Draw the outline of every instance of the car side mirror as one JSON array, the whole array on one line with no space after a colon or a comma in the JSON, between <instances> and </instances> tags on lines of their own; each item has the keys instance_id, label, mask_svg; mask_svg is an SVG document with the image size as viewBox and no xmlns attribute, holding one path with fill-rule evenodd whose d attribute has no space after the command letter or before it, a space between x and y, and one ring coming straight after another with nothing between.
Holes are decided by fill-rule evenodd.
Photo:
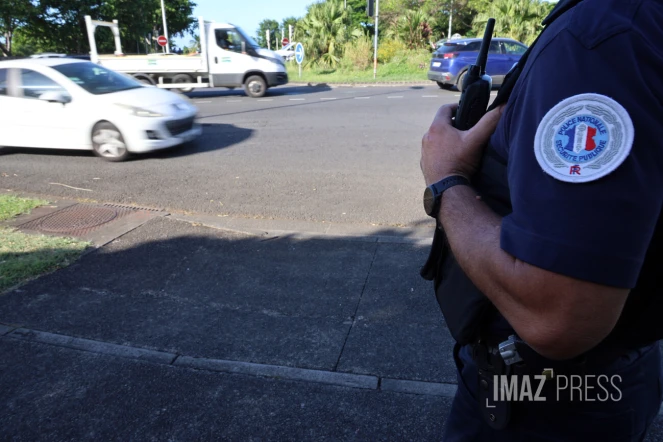
<instances>
[{"instance_id":1,"label":"car side mirror","mask_svg":"<svg viewBox=\"0 0 663 442\"><path fill-rule=\"evenodd\" d=\"M40 94L39 99L44 101L65 104L71 102L71 97L67 94L57 91L50 91Z\"/></svg>"}]
</instances>

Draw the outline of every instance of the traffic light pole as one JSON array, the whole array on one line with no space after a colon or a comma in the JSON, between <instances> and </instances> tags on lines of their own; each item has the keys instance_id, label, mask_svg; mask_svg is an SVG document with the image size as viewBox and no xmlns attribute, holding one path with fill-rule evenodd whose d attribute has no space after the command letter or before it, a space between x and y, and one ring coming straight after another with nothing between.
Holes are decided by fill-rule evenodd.
<instances>
[{"instance_id":1,"label":"traffic light pole","mask_svg":"<svg viewBox=\"0 0 663 442\"><path fill-rule=\"evenodd\" d=\"M161 0L161 4L163 23L164 35L168 41L168 43L164 48L164 52L166 53L170 53L170 47L169 49L170 44L167 27L166 14L164 0Z\"/></svg>"},{"instance_id":2,"label":"traffic light pole","mask_svg":"<svg viewBox=\"0 0 663 442\"><path fill-rule=\"evenodd\" d=\"M378 27L379 5L379 0L376 0L375 19L375 27L374 54L374 79L376 79L377 71L377 62L378 40Z\"/></svg>"}]
</instances>

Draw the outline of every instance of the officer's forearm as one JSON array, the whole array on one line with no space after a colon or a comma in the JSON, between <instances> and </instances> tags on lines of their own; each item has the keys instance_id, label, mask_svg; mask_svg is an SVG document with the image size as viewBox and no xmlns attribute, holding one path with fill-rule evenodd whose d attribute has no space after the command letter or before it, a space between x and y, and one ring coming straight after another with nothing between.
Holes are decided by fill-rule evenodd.
<instances>
[{"instance_id":1,"label":"officer's forearm","mask_svg":"<svg viewBox=\"0 0 663 442\"><path fill-rule=\"evenodd\" d=\"M577 280L532 266L516 259L501 249L500 242L501 218L484 203L478 199L474 190L466 186L456 186L444 192L439 217L457 261L471 280L492 302L523 340L544 356L553 359L567 359L583 353L598 344L613 328L623 307L628 291Z\"/></svg>"}]
</instances>

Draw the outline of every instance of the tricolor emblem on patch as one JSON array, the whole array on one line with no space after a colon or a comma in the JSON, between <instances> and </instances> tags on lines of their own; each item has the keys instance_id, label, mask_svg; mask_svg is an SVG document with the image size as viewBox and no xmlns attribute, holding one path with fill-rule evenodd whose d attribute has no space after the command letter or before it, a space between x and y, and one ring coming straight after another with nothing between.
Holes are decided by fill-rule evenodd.
<instances>
[{"instance_id":1,"label":"tricolor emblem on patch","mask_svg":"<svg viewBox=\"0 0 663 442\"><path fill-rule=\"evenodd\" d=\"M547 113L538 127L535 139L535 154L538 162L545 172L558 180L577 183L592 181L607 175L620 166L629 154L633 143L634 133L633 125L629 115L620 104L608 97L597 94L582 94L564 100Z\"/></svg>"}]
</instances>

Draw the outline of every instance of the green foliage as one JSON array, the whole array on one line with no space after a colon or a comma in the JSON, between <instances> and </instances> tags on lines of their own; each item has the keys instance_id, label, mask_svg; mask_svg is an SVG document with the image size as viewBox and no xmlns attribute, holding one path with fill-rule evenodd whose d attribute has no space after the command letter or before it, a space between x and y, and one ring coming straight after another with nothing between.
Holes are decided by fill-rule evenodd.
<instances>
[{"instance_id":1,"label":"green foliage","mask_svg":"<svg viewBox=\"0 0 663 442\"><path fill-rule=\"evenodd\" d=\"M13 42L16 32L21 26L25 26L31 19L34 15L35 11L35 6L28 0L0 0L0 56L8 56L12 55L13 49Z\"/></svg>"},{"instance_id":2,"label":"green foliage","mask_svg":"<svg viewBox=\"0 0 663 442\"><path fill-rule=\"evenodd\" d=\"M157 51L156 38L163 33L161 7L160 0L107 0L101 3L95 0L0 0L0 15L13 14L10 23L18 24L13 31L21 36L21 51L36 47L41 51L86 54L89 50L84 16L89 14L94 20L110 21L116 18L120 23L123 50L128 53L135 51ZM191 15L196 4L189 0L167 0L166 11L169 37L180 35L194 29L194 21ZM111 52L114 48L114 43L110 32L99 29L97 45L100 52ZM15 7L6 8L3 2L12 5L23 5L28 12L26 17L22 18ZM7 18L0 18L0 31L6 33Z\"/></svg>"},{"instance_id":3,"label":"green foliage","mask_svg":"<svg viewBox=\"0 0 663 442\"><path fill-rule=\"evenodd\" d=\"M520 41L528 45L533 42L542 29L541 23L555 5L550 3L539 0L493 0L484 12L477 14L474 21L474 28L476 33L482 33L488 18L491 17L496 19L494 36L508 37Z\"/></svg>"},{"instance_id":4,"label":"green foliage","mask_svg":"<svg viewBox=\"0 0 663 442\"><path fill-rule=\"evenodd\" d=\"M409 49L420 49L425 48L431 45L432 29L430 24L431 18L423 12L419 10L408 10L401 15L395 23L395 26L387 32L388 36L396 39L403 43Z\"/></svg>"},{"instance_id":5,"label":"green foliage","mask_svg":"<svg viewBox=\"0 0 663 442\"><path fill-rule=\"evenodd\" d=\"M343 60L343 67L346 69L350 69L365 70L372 64L374 52L373 49L373 43L369 36L361 36L345 44Z\"/></svg>"},{"instance_id":6,"label":"green foliage","mask_svg":"<svg viewBox=\"0 0 663 442\"><path fill-rule=\"evenodd\" d=\"M268 46L267 37L266 33L269 29L270 34L269 43L269 47L273 50L277 48L277 38L280 42L280 31L281 29L279 23L275 20L269 19L265 19L260 22L256 36L256 42L262 47L267 48Z\"/></svg>"},{"instance_id":7,"label":"green foliage","mask_svg":"<svg viewBox=\"0 0 663 442\"><path fill-rule=\"evenodd\" d=\"M404 43L399 40L393 39L384 39L379 43L378 50L378 61L382 63L389 63L395 57L397 53L401 52L407 49Z\"/></svg>"},{"instance_id":8,"label":"green foliage","mask_svg":"<svg viewBox=\"0 0 663 442\"><path fill-rule=\"evenodd\" d=\"M342 57L345 43L362 35L364 31L354 28L350 19L351 7L345 8L342 0L328 0L312 4L308 8L307 14L297 23L297 39L303 43L307 53L307 65L316 66L337 67Z\"/></svg>"},{"instance_id":9,"label":"green foliage","mask_svg":"<svg viewBox=\"0 0 663 442\"><path fill-rule=\"evenodd\" d=\"M296 34L297 24L299 19L298 18L293 16L294 17L288 17L282 20L281 27L284 30L286 38L290 37L289 36L289 26L293 26L293 30L292 37L293 41L296 41Z\"/></svg>"}]
</instances>

